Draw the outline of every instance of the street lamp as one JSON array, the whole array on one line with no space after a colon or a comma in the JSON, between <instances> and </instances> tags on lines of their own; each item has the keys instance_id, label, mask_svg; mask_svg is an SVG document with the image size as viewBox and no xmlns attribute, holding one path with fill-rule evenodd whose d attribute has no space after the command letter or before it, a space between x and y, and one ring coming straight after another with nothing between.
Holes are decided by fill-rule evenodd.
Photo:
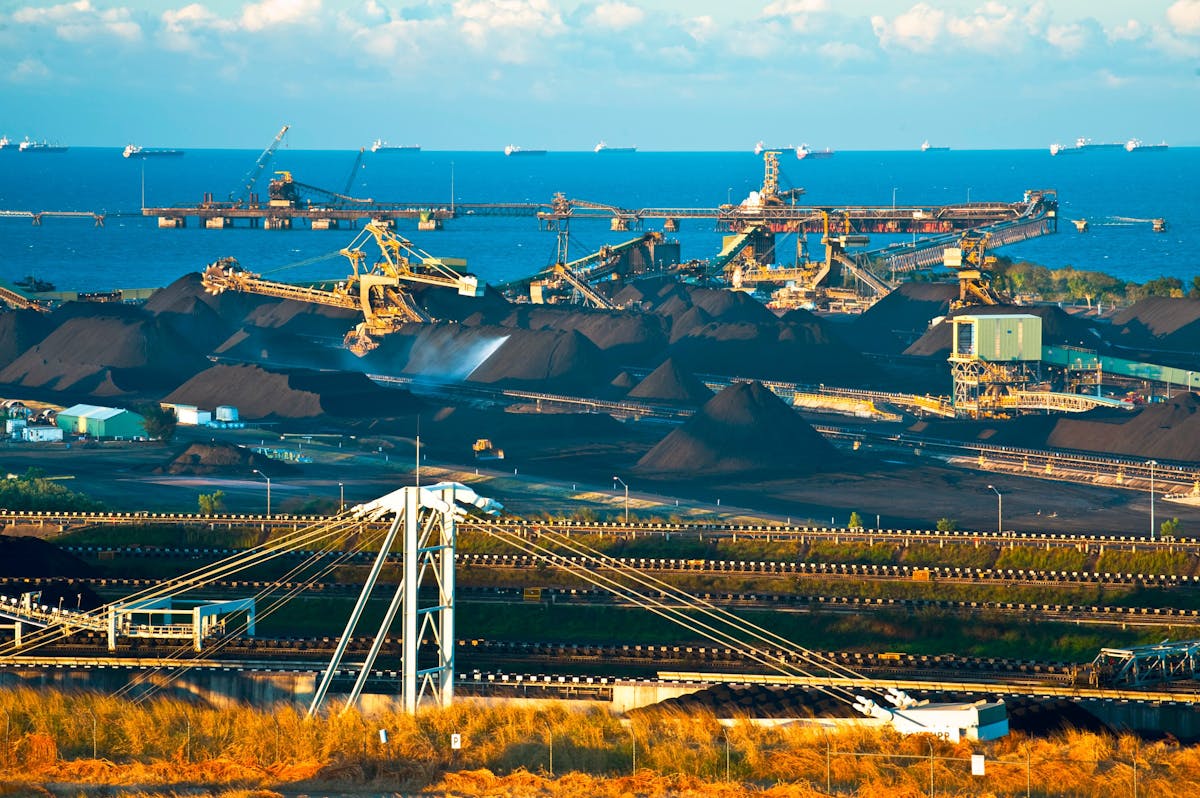
<instances>
[{"instance_id":1,"label":"street lamp","mask_svg":"<svg viewBox=\"0 0 1200 798\"><path fill-rule=\"evenodd\" d=\"M896 205L896 199L897 187L893 187L892 192L892 210L895 211Z\"/></svg>"},{"instance_id":2,"label":"street lamp","mask_svg":"<svg viewBox=\"0 0 1200 798\"><path fill-rule=\"evenodd\" d=\"M730 188L727 188L727 205L731 205L731 199L732 187L728 187Z\"/></svg>"},{"instance_id":3,"label":"street lamp","mask_svg":"<svg viewBox=\"0 0 1200 798\"><path fill-rule=\"evenodd\" d=\"M271 478L258 469L254 469L253 472L265 479L267 488L266 499L266 515L269 519L271 516Z\"/></svg>"},{"instance_id":4,"label":"street lamp","mask_svg":"<svg viewBox=\"0 0 1200 798\"><path fill-rule=\"evenodd\" d=\"M1157 465L1156 460L1150 459L1147 464L1150 469L1150 540L1152 543L1155 539L1155 491L1154 478L1155 474L1154 470Z\"/></svg>"},{"instance_id":5,"label":"street lamp","mask_svg":"<svg viewBox=\"0 0 1200 798\"><path fill-rule=\"evenodd\" d=\"M620 483L624 488L624 522L627 526L629 522L629 486L617 476L613 476L614 483Z\"/></svg>"},{"instance_id":6,"label":"street lamp","mask_svg":"<svg viewBox=\"0 0 1200 798\"><path fill-rule=\"evenodd\" d=\"M999 535L1003 535L1003 525L1002 520L1003 516L1002 503L1002 494L992 485L986 486L998 496L998 522L997 526Z\"/></svg>"},{"instance_id":7,"label":"street lamp","mask_svg":"<svg viewBox=\"0 0 1200 798\"><path fill-rule=\"evenodd\" d=\"M344 512L344 485L343 481L338 483L339 489L339 512Z\"/></svg>"}]
</instances>

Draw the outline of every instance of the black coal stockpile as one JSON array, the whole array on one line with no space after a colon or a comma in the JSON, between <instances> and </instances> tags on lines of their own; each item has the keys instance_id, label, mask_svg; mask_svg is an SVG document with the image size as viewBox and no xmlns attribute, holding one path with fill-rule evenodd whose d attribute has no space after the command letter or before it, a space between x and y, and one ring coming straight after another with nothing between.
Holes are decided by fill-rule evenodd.
<instances>
[{"instance_id":1,"label":"black coal stockpile","mask_svg":"<svg viewBox=\"0 0 1200 798\"><path fill-rule=\"evenodd\" d=\"M805 421L760 382L732 384L708 402L688 421L665 437L638 462L637 470L643 474L666 477L767 473L777 476L836 468L839 458L833 447Z\"/></svg>"},{"instance_id":2,"label":"black coal stockpile","mask_svg":"<svg viewBox=\"0 0 1200 798\"><path fill-rule=\"evenodd\" d=\"M700 406L713 398L713 393L705 384L689 372L682 368L673 359L669 358L627 393L628 398L656 402L662 402L692 406Z\"/></svg>"},{"instance_id":3,"label":"black coal stockpile","mask_svg":"<svg viewBox=\"0 0 1200 798\"><path fill-rule=\"evenodd\" d=\"M534 330L547 330L578 331L618 363L637 366L657 363L668 340L668 322L660 316L630 311L612 311L560 306L522 305L513 307L511 311L500 323L506 326Z\"/></svg>"},{"instance_id":4,"label":"black coal stockpile","mask_svg":"<svg viewBox=\"0 0 1200 798\"><path fill-rule=\"evenodd\" d=\"M846 339L864 351L887 354L899 354L925 334L932 320L949 312L950 302L959 296L959 286L955 283L936 283L906 282L897 288L855 319L845 332Z\"/></svg>"},{"instance_id":5,"label":"black coal stockpile","mask_svg":"<svg viewBox=\"0 0 1200 798\"><path fill-rule=\"evenodd\" d=\"M93 569L81 560L50 543L35 537L0 535L0 577L19 578L32 578L51 577L55 578L88 577L93 575ZM74 607L74 596L70 606Z\"/></svg>"},{"instance_id":6,"label":"black coal stockpile","mask_svg":"<svg viewBox=\"0 0 1200 798\"><path fill-rule=\"evenodd\" d=\"M506 336L497 348L470 373L467 381L503 387L580 395L602 395L619 370L610 358L580 332L551 330L524 330L509 328ZM485 330L495 338L495 328Z\"/></svg>"},{"instance_id":7,"label":"black coal stockpile","mask_svg":"<svg viewBox=\"0 0 1200 798\"><path fill-rule=\"evenodd\" d=\"M257 470L272 476L279 475L283 476L299 472L296 467L255 452L245 447L221 443L193 443L163 466L156 472L178 475L239 475L250 476Z\"/></svg>"},{"instance_id":8,"label":"black coal stockpile","mask_svg":"<svg viewBox=\"0 0 1200 798\"><path fill-rule=\"evenodd\" d=\"M815 317L803 322L777 320L759 324L746 322L730 323L715 321L692 330L672 342L669 351L671 357L691 372L806 383L831 383L841 385L871 385L876 379L877 369L859 353L851 349L830 333L825 324Z\"/></svg>"},{"instance_id":9,"label":"black coal stockpile","mask_svg":"<svg viewBox=\"0 0 1200 798\"><path fill-rule=\"evenodd\" d=\"M1111 330L1105 331L1104 338L1123 347L1153 350L1171 350L1181 352L1200 353L1200 299L1152 297L1140 301L1113 316L1111 320Z\"/></svg>"},{"instance_id":10,"label":"black coal stockpile","mask_svg":"<svg viewBox=\"0 0 1200 798\"><path fill-rule=\"evenodd\" d=\"M691 714L698 712L711 713L719 718L736 718L774 719L828 717L847 718L864 717L847 703L832 696L826 691L770 685L725 685L721 684L689 694L665 700L645 709L633 710L630 714L666 709Z\"/></svg>"},{"instance_id":11,"label":"black coal stockpile","mask_svg":"<svg viewBox=\"0 0 1200 798\"><path fill-rule=\"evenodd\" d=\"M31 347L39 343L54 330L56 323L48 314L32 310L15 310L4 312L0 311L0 368L5 367Z\"/></svg>"},{"instance_id":12,"label":"black coal stockpile","mask_svg":"<svg viewBox=\"0 0 1200 798\"><path fill-rule=\"evenodd\" d=\"M1149 405L1127 420L1115 419L1106 414L1103 421L1086 418L1061 418L1048 437L1047 444L1052 447L1104 452L1186 462L1200 462L1200 397L1196 393L1184 392L1176 395L1166 402Z\"/></svg>"},{"instance_id":13,"label":"black coal stockpile","mask_svg":"<svg viewBox=\"0 0 1200 798\"><path fill-rule=\"evenodd\" d=\"M249 419L295 419L314 418L324 414L341 417L401 416L416 412L424 405L406 391L382 388L360 373L295 370L270 370L254 365L216 365L197 375L173 391L164 401L209 408L221 405L238 406L241 417Z\"/></svg>"},{"instance_id":14,"label":"black coal stockpile","mask_svg":"<svg viewBox=\"0 0 1200 798\"><path fill-rule=\"evenodd\" d=\"M239 361L283 369L360 370L358 358L343 346L342 337L321 341L303 337L286 331L253 327L244 327L231 335L213 349L213 354L226 361Z\"/></svg>"},{"instance_id":15,"label":"black coal stockpile","mask_svg":"<svg viewBox=\"0 0 1200 798\"><path fill-rule=\"evenodd\" d=\"M108 315L107 307L100 310L104 315L79 315L73 308L64 313L68 318L42 341L17 358L0 372L0 383L78 396L106 397L154 394L178 384L208 366L208 361L188 340L157 319L149 317L138 309L114 309L115 315Z\"/></svg>"}]
</instances>

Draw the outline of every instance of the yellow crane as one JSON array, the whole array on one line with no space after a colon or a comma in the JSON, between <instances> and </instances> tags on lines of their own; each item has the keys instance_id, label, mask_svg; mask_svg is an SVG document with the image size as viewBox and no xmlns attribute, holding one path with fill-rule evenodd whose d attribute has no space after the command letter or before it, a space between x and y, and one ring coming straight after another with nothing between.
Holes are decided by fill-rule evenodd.
<instances>
[{"instance_id":1,"label":"yellow crane","mask_svg":"<svg viewBox=\"0 0 1200 798\"><path fill-rule=\"evenodd\" d=\"M265 279L261 275L242 269L234 258L223 258L208 266L203 273L202 283L206 291L214 295L230 290L252 293L361 311L364 320L346 335L345 346L361 357L378 346L377 337L393 332L405 322L430 322L436 320L424 310L402 286L407 282L455 289L460 295L474 297L483 296L484 288L474 276L455 270L465 266L465 261L435 257L419 249L378 222L370 222L340 254L350 261L352 272L346 279L329 287L306 287ZM369 265L363 246L373 238L381 255Z\"/></svg>"}]
</instances>

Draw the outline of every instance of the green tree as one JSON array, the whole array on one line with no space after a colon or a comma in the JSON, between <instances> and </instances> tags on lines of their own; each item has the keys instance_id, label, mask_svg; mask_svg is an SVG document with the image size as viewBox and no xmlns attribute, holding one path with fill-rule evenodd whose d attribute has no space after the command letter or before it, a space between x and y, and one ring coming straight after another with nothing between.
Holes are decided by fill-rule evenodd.
<instances>
[{"instance_id":1,"label":"green tree","mask_svg":"<svg viewBox=\"0 0 1200 798\"><path fill-rule=\"evenodd\" d=\"M936 523L936 530L940 532L952 532L958 530L958 523L955 519L951 519L946 517L941 517Z\"/></svg>"},{"instance_id":2,"label":"green tree","mask_svg":"<svg viewBox=\"0 0 1200 798\"><path fill-rule=\"evenodd\" d=\"M222 490L218 490L211 494L200 494L198 498L199 510L201 514L208 515L214 515L223 511L225 507L224 502L225 498L225 494Z\"/></svg>"},{"instance_id":3,"label":"green tree","mask_svg":"<svg viewBox=\"0 0 1200 798\"><path fill-rule=\"evenodd\" d=\"M1160 537L1164 540L1173 540L1178 536L1180 523L1178 518L1172 518L1161 523L1160 528Z\"/></svg>"},{"instance_id":4,"label":"green tree","mask_svg":"<svg viewBox=\"0 0 1200 798\"><path fill-rule=\"evenodd\" d=\"M165 408L156 404L151 404L139 409L139 414L143 416L143 427L148 437L155 440L169 441L174 435L178 421L174 408Z\"/></svg>"},{"instance_id":5,"label":"green tree","mask_svg":"<svg viewBox=\"0 0 1200 798\"><path fill-rule=\"evenodd\" d=\"M853 529L859 529L863 528L863 523L859 513L857 511L853 511L850 515L848 523L848 528Z\"/></svg>"},{"instance_id":6,"label":"green tree","mask_svg":"<svg viewBox=\"0 0 1200 798\"><path fill-rule=\"evenodd\" d=\"M1200 299L1200 275L1198 275L1193 277L1191 287L1188 293L1188 297L1194 299Z\"/></svg>"}]
</instances>

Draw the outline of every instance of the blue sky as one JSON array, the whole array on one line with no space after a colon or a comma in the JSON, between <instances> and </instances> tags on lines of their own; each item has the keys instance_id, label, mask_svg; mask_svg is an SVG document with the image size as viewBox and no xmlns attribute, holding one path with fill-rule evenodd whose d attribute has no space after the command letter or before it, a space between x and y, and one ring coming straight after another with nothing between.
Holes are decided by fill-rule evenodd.
<instances>
[{"instance_id":1,"label":"blue sky","mask_svg":"<svg viewBox=\"0 0 1200 798\"><path fill-rule=\"evenodd\" d=\"M1005 2L994 0L769 0L605 0L587 3L546 0L460 0L445 2L294 0L171 2L86 0L64 3L0 0L0 134L56 139L72 144L261 148L286 121L293 148L355 148L379 136L432 149L501 149L505 144L585 150L601 139L651 150L744 149L758 141L850 149L910 149L926 139L958 148L1042 147L1084 135L1099 141L1166 140L1173 145L1200 144L1200 0Z\"/></svg>"}]
</instances>

